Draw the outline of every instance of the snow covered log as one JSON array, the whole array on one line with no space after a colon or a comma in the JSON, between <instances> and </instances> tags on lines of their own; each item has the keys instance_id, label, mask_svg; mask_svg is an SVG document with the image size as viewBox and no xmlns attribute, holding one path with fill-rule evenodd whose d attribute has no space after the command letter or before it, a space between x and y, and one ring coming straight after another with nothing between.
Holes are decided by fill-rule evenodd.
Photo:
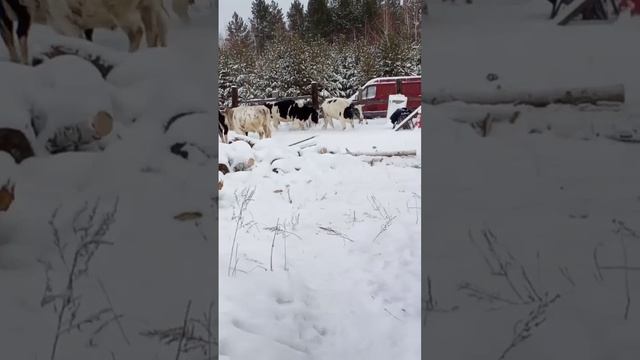
<instances>
[{"instance_id":1,"label":"snow covered log","mask_svg":"<svg viewBox=\"0 0 640 360\"><path fill-rule=\"evenodd\" d=\"M114 56L107 54L100 53L100 50L96 49L90 49L78 47L77 48L69 45L51 45L48 49L33 55L32 65L37 66L43 63L47 60L63 55L72 55L77 56L93 64L99 71L103 78L106 78L107 76L120 61Z\"/></svg>"},{"instance_id":2,"label":"snow covered log","mask_svg":"<svg viewBox=\"0 0 640 360\"><path fill-rule=\"evenodd\" d=\"M232 134L234 135L228 135L228 139L229 143L232 143L237 141L241 141L245 142L250 145L250 147L256 146L257 141L247 136L242 135L234 133Z\"/></svg>"},{"instance_id":3,"label":"snow covered log","mask_svg":"<svg viewBox=\"0 0 640 360\"><path fill-rule=\"evenodd\" d=\"M21 163L25 159L34 156L34 151L32 145L21 130L10 128L0 128L0 150L9 153L17 164Z\"/></svg>"},{"instance_id":4,"label":"snow covered log","mask_svg":"<svg viewBox=\"0 0 640 360\"><path fill-rule=\"evenodd\" d=\"M491 92L449 92L445 91L435 92L426 92L423 97L422 102L427 104L436 105L451 102L461 102L473 104L496 105L503 104L526 105L538 107L544 107L553 104L564 104L575 105L587 103L594 104L598 102L614 102L625 103L625 90L623 85L608 86L573 88L539 91L529 91L525 92L498 90Z\"/></svg>"},{"instance_id":5,"label":"snow covered log","mask_svg":"<svg viewBox=\"0 0 640 360\"><path fill-rule=\"evenodd\" d=\"M12 184L9 179L0 189L0 211L6 212L9 209L15 198L15 184Z\"/></svg>"},{"instance_id":6,"label":"snow covered log","mask_svg":"<svg viewBox=\"0 0 640 360\"><path fill-rule=\"evenodd\" d=\"M77 151L82 147L88 145L105 137L110 134L113 128L113 118L107 111L99 111L94 115L90 121L73 125L65 126L57 128L48 138L46 142L46 149L52 154L69 151Z\"/></svg>"},{"instance_id":7,"label":"snow covered log","mask_svg":"<svg viewBox=\"0 0 640 360\"><path fill-rule=\"evenodd\" d=\"M492 122L499 123L507 122L512 124L516 121L520 114L520 111L516 111L504 109L493 109L489 110L485 109L469 109L465 111L457 111L449 116L453 121L461 123L476 123L480 121L484 121L488 117Z\"/></svg>"},{"instance_id":8,"label":"snow covered log","mask_svg":"<svg viewBox=\"0 0 640 360\"><path fill-rule=\"evenodd\" d=\"M220 144L218 162L219 162L218 169L223 175L229 172L244 171L249 169L255 165L255 155L250 145L243 141L236 141L230 144Z\"/></svg>"}]
</instances>

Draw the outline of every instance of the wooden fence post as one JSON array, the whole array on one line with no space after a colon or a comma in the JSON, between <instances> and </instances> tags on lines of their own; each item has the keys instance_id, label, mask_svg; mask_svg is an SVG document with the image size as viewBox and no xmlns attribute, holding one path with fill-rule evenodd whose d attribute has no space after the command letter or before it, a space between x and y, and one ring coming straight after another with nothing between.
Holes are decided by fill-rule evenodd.
<instances>
[{"instance_id":1,"label":"wooden fence post","mask_svg":"<svg viewBox=\"0 0 640 360\"><path fill-rule=\"evenodd\" d=\"M231 107L233 108L238 107L239 102L238 99L238 89L236 86L232 86L231 89L231 94L232 100Z\"/></svg>"},{"instance_id":2,"label":"wooden fence post","mask_svg":"<svg viewBox=\"0 0 640 360\"><path fill-rule=\"evenodd\" d=\"M317 82L313 81L312 83L311 81L311 97L313 106L315 110L318 110L319 108L319 96Z\"/></svg>"}]
</instances>

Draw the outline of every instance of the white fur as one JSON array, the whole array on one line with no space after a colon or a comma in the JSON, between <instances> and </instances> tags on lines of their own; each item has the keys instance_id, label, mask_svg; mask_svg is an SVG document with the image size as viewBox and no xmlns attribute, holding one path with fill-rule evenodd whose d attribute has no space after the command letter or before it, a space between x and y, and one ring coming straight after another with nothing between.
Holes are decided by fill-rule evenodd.
<instances>
[{"instance_id":1,"label":"white fur","mask_svg":"<svg viewBox=\"0 0 640 360\"><path fill-rule=\"evenodd\" d=\"M347 120L353 129L354 127L353 119L344 119L344 110L351 104L350 100L342 98L331 98L325 100L321 106L322 111L324 115L323 118L323 129L326 129L329 123L333 129L334 128L333 119L338 119L342 125L342 129L345 131Z\"/></svg>"},{"instance_id":2,"label":"white fur","mask_svg":"<svg viewBox=\"0 0 640 360\"><path fill-rule=\"evenodd\" d=\"M133 52L139 48L143 34L146 34L147 46L151 47L158 46L166 46L167 26L166 11L161 0L23 0L24 4L28 7L34 18L40 22L46 19L46 23L63 35L83 38L83 30L96 28L113 29L120 28L125 31L129 39L129 50Z\"/></svg>"},{"instance_id":3,"label":"white fur","mask_svg":"<svg viewBox=\"0 0 640 360\"><path fill-rule=\"evenodd\" d=\"M266 106L260 105L255 106L242 106L225 110L225 115L229 129L241 134L252 132L257 132L261 140L263 137L271 138L271 129L269 109Z\"/></svg>"}]
</instances>

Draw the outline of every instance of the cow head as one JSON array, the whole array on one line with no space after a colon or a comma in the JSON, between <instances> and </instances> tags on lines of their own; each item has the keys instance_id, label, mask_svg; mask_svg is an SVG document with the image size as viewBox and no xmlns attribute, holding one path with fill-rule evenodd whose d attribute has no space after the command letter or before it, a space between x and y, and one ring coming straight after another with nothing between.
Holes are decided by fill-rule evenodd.
<instances>
[{"instance_id":1,"label":"cow head","mask_svg":"<svg viewBox=\"0 0 640 360\"><path fill-rule=\"evenodd\" d=\"M318 124L319 120L319 114L317 109L312 108L311 120L314 124Z\"/></svg>"},{"instance_id":2,"label":"cow head","mask_svg":"<svg viewBox=\"0 0 640 360\"><path fill-rule=\"evenodd\" d=\"M351 104L345 108L344 111L344 118L349 119L353 119L355 114L355 108L353 104Z\"/></svg>"}]
</instances>

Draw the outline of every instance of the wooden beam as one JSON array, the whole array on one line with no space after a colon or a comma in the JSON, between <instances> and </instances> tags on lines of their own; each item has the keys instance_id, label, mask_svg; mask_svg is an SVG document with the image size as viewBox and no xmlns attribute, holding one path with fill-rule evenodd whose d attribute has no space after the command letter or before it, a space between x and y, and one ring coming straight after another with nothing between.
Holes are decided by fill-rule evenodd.
<instances>
[{"instance_id":1,"label":"wooden beam","mask_svg":"<svg viewBox=\"0 0 640 360\"><path fill-rule=\"evenodd\" d=\"M232 86L231 89L232 102L231 107L233 108L238 107L239 103L238 94L238 89L236 86Z\"/></svg>"}]
</instances>

